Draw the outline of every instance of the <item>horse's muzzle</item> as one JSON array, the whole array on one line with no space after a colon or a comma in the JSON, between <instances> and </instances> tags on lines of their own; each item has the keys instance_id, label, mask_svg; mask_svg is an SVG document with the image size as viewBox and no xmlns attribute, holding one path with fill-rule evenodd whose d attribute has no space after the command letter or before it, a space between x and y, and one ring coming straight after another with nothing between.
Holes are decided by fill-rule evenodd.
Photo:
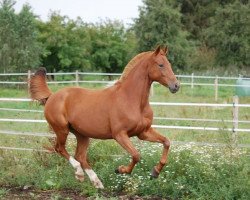
<instances>
[{"instance_id":1,"label":"horse's muzzle","mask_svg":"<svg viewBox=\"0 0 250 200\"><path fill-rule=\"evenodd\" d=\"M179 90L180 86L180 83L177 81L176 83L169 85L169 89L171 93L175 93Z\"/></svg>"}]
</instances>

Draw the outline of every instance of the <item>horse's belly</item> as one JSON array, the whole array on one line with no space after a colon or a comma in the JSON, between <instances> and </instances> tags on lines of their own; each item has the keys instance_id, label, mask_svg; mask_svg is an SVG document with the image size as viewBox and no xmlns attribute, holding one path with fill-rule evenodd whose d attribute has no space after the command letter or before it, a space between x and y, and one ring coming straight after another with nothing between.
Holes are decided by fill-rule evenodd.
<instances>
[{"instance_id":1,"label":"horse's belly","mask_svg":"<svg viewBox=\"0 0 250 200\"><path fill-rule=\"evenodd\" d=\"M72 128L78 132L78 133L83 135L87 137L99 139L111 139L112 137L111 133L107 120L103 119L94 118L90 116L86 116L84 117L80 116L76 118L78 119L77 120L69 121Z\"/></svg>"},{"instance_id":2,"label":"horse's belly","mask_svg":"<svg viewBox=\"0 0 250 200\"><path fill-rule=\"evenodd\" d=\"M81 93L77 95L73 95L68 98L67 107L68 105L67 119L72 127L79 133L85 136L93 138L106 139L112 138L110 128L108 111L107 100L105 93L86 92L88 93ZM82 99L79 103L77 99Z\"/></svg>"}]
</instances>

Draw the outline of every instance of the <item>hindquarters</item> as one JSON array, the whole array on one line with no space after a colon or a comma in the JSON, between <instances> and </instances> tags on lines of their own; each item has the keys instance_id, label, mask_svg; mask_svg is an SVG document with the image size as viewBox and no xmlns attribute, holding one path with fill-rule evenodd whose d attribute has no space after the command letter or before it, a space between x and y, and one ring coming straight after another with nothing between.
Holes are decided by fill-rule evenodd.
<instances>
[{"instance_id":1,"label":"hindquarters","mask_svg":"<svg viewBox=\"0 0 250 200\"><path fill-rule=\"evenodd\" d=\"M69 124L67 119L65 108L65 92L60 92L60 91L51 95L47 100L44 109L44 115L49 125L49 126L56 135L55 143L53 149L54 147L55 151L59 153L68 159L69 157L68 153L65 150L65 146L67 137L69 133Z\"/></svg>"},{"instance_id":2,"label":"hindquarters","mask_svg":"<svg viewBox=\"0 0 250 200\"><path fill-rule=\"evenodd\" d=\"M77 180L84 181L84 175L83 168L96 188L103 188L103 185L95 173L91 168L87 161L87 149L89 145L89 138L83 135L86 132L78 132L74 127L70 118L72 118L71 114L72 115L77 113L76 111L80 109L80 108L77 109L72 106L72 101L74 105L75 104L75 100L80 98L79 94L80 88L65 88L52 95L48 100L45 105L45 116L50 126L56 134L55 151L57 152L68 160L75 170L75 176ZM75 157L71 156L66 149L66 141L70 130L76 136L77 142L77 146L76 150ZM77 128L81 124L75 123ZM76 102L81 103L77 101Z\"/></svg>"}]
</instances>

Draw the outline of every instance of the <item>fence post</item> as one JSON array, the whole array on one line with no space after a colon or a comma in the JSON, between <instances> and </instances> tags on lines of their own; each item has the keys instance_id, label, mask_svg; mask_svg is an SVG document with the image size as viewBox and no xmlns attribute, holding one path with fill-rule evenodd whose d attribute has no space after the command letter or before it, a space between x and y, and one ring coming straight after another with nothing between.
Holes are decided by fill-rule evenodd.
<instances>
[{"instance_id":1,"label":"fence post","mask_svg":"<svg viewBox=\"0 0 250 200\"><path fill-rule=\"evenodd\" d=\"M235 148L237 144L237 133L236 129L238 129L238 122L239 108L238 106L239 100L238 96L233 96L233 126L232 141Z\"/></svg>"},{"instance_id":2,"label":"fence post","mask_svg":"<svg viewBox=\"0 0 250 200\"><path fill-rule=\"evenodd\" d=\"M218 77L217 75L214 82L215 92L215 100L217 103L218 99Z\"/></svg>"},{"instance_id":3,"label":"fence post","mask_svg":"<svg viewBox=\"0 0 250 200\"><path fill-rule=\"evenodd\" d=\"M28 75L27 79L28 78L27 83L28 85L27 84L28 90L29 92L30 85L31 71L32 70L28 70Z\"/></svg>"},{"instance_id":4,"label":"fence post","mask_svg":"<svg viewBox=\"0 0 250 200\"><path fill-rule=\"evenodd\" d=\"M76 85L79 86L79 74L78 70L76 70L75 75Z\"/></svg>"},{"instance_id":5,"label":"fence post","mask_svg":"<svg viewBox=\"0 0 250 200\"><path fill-rule=\"evenodd\" d=\"M194 86L194 73L192 73L191 76L191 87L193 90Z\"/></svg>"}]
</instances>

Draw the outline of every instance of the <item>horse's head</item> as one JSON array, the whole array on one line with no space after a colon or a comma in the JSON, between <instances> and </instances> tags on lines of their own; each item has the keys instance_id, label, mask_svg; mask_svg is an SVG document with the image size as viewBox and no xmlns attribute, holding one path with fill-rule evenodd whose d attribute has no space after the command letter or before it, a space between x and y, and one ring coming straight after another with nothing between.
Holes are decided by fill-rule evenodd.
<instances>
[{"instance_id":1,"label":"horse's head","mask_svg":"<svg viewBox=\"0 0 250 200\"><path fill-rule=\"evenodd\" d=\"M158 82L163 85L169 88L169 89L172 93L176 93L179 89L180 85L179 81L177 80L175 75L173 72L171 65L166 56L167 52L167 48L163 49L159 46L152 54L150 58L149 72L149 76L152 81L154 81Z\"/></svg>"}]
</instances>

